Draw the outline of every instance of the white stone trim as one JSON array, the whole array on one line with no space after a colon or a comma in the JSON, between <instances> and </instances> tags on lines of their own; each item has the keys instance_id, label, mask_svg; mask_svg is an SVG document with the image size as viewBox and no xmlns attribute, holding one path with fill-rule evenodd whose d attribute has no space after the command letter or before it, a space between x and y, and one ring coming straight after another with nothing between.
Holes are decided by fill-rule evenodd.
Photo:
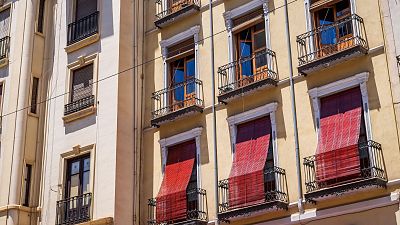
<instances>
[{"instance_id":1,"label":"white stone trim","mask_svg":"<svg viewBox=\"0 0 400 225\"><path fill-rule=\"evenodd\" d=\"M162 166L162 175L163 173L164 175L167 158L168 152L168 147L176 145L190 140L195 139L196 144L196 148L197 176L198 187L201 187L201 171L200 167L201 163L200 153L201 147L200 142L201 134L203 129L202 127L198 127L193 129L173 136L159 140L159 143L161 148Z\"/></svg>"},{"instance_id":2,"label":"white stone trim","mask_svg":"<svg viewBox=\"0 0 400 225\"><path fill-rule=\"evenodd\" d=\"M249 2L238 7L229 11L227 11L223 14L225 19L225 21L233 19L246 14L250 12L259 7L263 6L264 3L268 4L268 0L254 0L250 2Z\"/></svg>"},{"instance_id":3,"label":"white stone trim","mask_svg":"<svg viewBox=\"0 0 400 225\"><path fill-rule=\"evenodd\" d=\"M164 57L165 52L166 53L167 53L164 49L172 46L188 39L192 37L193 37L197 36L197 40L200 30L200 25L196 25L168 39L160 41L160 45L163 50L162 53Z\"/></svg>"},{"instance_id":4,"label":"white stone trim","mask_svg":"<svg viewBox=\"0 0 400 225\"><path fill-rule=\"evenodd\" d=\"M235 145L237 133L237 125L246 122L268 115L270 115L272 135L272 139L274 158L274 165L278 167L278 152L276 128L276 112L278 104L279 103L273 102L257 108L229 117L227 119L230 131L231 141L232 157L234 156L235 150Z\"/></svg>"},{"instance_id":5,"label":"white stone trim","mask_svg":"<svg viewBox=\"0 0 400 225\"><path fill-rule=\"evenodd\" d=\"M369 108L368 98L367 83L369 76L369 72L362 72L351 77L336 81L323 86L314 88L308 91L309 95L312 100L312 103L314 112L314 116L316 127L316 132L318 137L319 135L320 109L320 98L334 94L355 87L359 86L361 91L363 107L364 111L365 124L367 133L367 139L372 141L372 135Z\"/></svg>"}]
</instances>

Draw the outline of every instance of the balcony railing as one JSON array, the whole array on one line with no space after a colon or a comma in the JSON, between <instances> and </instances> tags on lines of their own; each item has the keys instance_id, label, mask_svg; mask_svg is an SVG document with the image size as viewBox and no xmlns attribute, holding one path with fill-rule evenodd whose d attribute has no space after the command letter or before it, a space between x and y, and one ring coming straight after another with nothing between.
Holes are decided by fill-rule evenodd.
<instances>
[{"instance_id":1,"label":"balcony railing","mask_svg":"<svg viewBox=\"0 0 400 225\"><path fill-rule=\"evenodd\" d=\"M181 17L190 13L193 12L200 10L200 0L165 0L167 1L161 0L156 0L156 18L155 25L159 27L163 27L165 25L169 22L174 20L179 17Z\"/></svg>"},{"instance_id":2,"label":"balcony railing","mask_svg":"<svg viewBox=\"0 0 400 225\"><path fill-rule=\"evenodd\" d=\"M218 82L219 96L218 98L220 102L225 102L226 100L266 85L277 85L278 80L278 76L276 68L276 54L271 50L267 49L250 56L219 67L218 72Z\"/></svg>"},{"instance_id":3,"label":"balcony railing","mask_svg":"<svg viewBox=\"0 0 400 225\"><path fill-rule=\"evenodd\" d=\"M264 202L245 206L239 208L231 206L229 202L229 179L219 181L219 201L218 218L222 220L228 220L231 218L241 216L260 211L275 208L287 209L288 201L289 203L287 188L287 183L285 170L278 167L271 168L265 169L264 174L264 191L265 197Z\"/></svg>"},{"instance_id":4,"label":"balcony railing","mask_svg":"<svg viewBox=\"0 0 400 225\"><path fill-rule=\"evenodd\" d=\"M372 186L385 187L387 181L381 145L379 143L372 141L358 144L358 154L347 154L345 149L341 149L319 154L305 158L303 164L305 173L306 199L311 200L320 197L344 193L351 190ZM346 174L342 174L345 170ZM325 175L329 172L329 176Z\"/></svg>"},{"instance_id":5,"label":"balcony railing","mask_svg":"<svg viewBox=\"0 0 400 225\"><path fill-rule=\"evenodd\" d=\"M68 115L93 106L94 106L94 102L95 98L94 95L89 95L91 96L86 97L74 102L65 105L64 110L64 115Z\"/></svg>"},{"instance_id":6,"label":"balcony railing","mask_svg":"<svg viewBox=\"0 0 400 225\"><path fill-rule=\"evenodd\" d=\"M71 225L86 222L91 220L91 210L92 194L88 193L80 196L68 198L68 199L57 201L56 211L57 215L56 221L56 225Z\"/></svg>"},{"instance_id":7,"label":"balcony railing","mask_svg":"<svg viewBox=\"0 0 400 225\"><path fill-rule=\"evenodd\" d=\"M366 33L363 19L354 13L353 15L337 21L335 23L324 25L301 35L297 36L298 55L299 65L299 71L305 73L316 67L342 59L348 58L354 55L359 55L366 54L369 48L366 37Z\"/></svg>"},{"instance_id":8,"label":"balcony railing","mask_svg":"<svg viewBox=\"0 0 400 225\"><path fill-rule=\"evenodd\" d=\"M0 60L3 59L8 58L9 51L10 45L10 38L11 37L7 36L0 39Z\"/></svg>"},{"instance_id":9,"label":"balcony railing","mask_svg":"<svg viewBox=\"0 0 400 225\"><path fill-rule=\"evenodd\" d=\"M70 45L82 40L93 35L98 33L98 25L99 13L97 10L96 12L77 21L69 24L68 27L68 33L67 44Z\"/></svg>"},{"instance_id":10,"label":"balcony railing","mask_svg":"<svg viewBox=\"0 0 400 225\"><path fill-rule=\"evenodd\" d=\"M195 224L207 224L208 218L208 211L206 191L202 189L195 189L193 190L188 190L186 195L187 197L187 205L186 218L182 220L178 221L161 221L157 220L157 203L155 198L149 199L148 202L148 225L155 225L178 224L188 224L186 223Z\"/></svg>"},{"instance_id":11,"label":"balcony railing","mask_svg":"<svg viewBox=\"0 0 400 225\"><path fill-rule=\"evenodd\" d=\"M203 85L201 80L194 78L172 85L172 86L153 93L152 96L153 105L152 116L152 124L156 125L163 122L174 119L188 113L195 112L200 112L204 109L203 92Z\"/></svg>"}]
</instances>

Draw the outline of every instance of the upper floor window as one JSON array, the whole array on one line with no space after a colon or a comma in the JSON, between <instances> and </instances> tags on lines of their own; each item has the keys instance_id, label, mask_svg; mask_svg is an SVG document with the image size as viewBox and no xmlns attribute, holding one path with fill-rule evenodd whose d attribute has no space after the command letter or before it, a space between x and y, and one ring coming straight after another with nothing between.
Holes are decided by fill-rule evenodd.
<instances>
[{"instance_id":1,"label":"upper floor window","mask_svg":"<svg viewBox=\"0 0 400 225\"><path fill-rule=\"evenodd\" d=\"M31 98L31 103L30 112L34 114L38 113L37 112L38 107L38 103L39 85L39 78L35 77L34 76L32 81Z\"/></svg>"},{"instance_id":2,"label":"upper floor window","mask_svg":"<svg viewBox=\"0 0 400 225\"><path fill-rule=\"evenodd\" d=\"M86 155L75 159L72 159L67 162L67 168L65 194L65 199L78 196L85 194L89 192L90 172L90 155Z\"/></svg>"},{"instance_id":3,"label":"upper floor window","mask_svg":"<svg viewBox=\"0 0 400 225\"><path fill-rule=\"evenodd\" d=\"M43 33L44 24L45 14L45 0L40 0L39 3L38 15L37 22L37 32L42 33Z\"/></svg>"},{"instance_id":4,"label":"upper floor window","mask_svg":"<svg viewBox=\"0 0 400 225\"><path fill-rule=\"evenodd\" d=\"M75 15L75 21L78 21L96 12L97 12L97 0L76 0Z\"/></svg>"},{"instance_id":5,"label":"upper floor window","mask_svg":"<svg viewBox=\"0 0 400 225\"><path fill-rule=\"evenodd\" d=\"M10 24L10 8L8 8L1 11L0 12L0 39L4 38L9 36Z\"/></svg>"},{"instance_id":6,"label":"upper floor window","mask_svg":"<svg viewBox=\"0 0 400 225\"><path fill-rule=\"evenodd\" d=\"M32 178L32 165L28 164L25 165L24 176L23 193L23 203L22 201L23 206L29 207L30 197Z\"/></svg>"},{"instance_id":7,"label":"upper floor window","mask_svg":"<svg viewBox=\"0 0 400 225\"><path fill-rule=\"evenodd\" d=\"M68 35L67 44L70 45L88 38L98 33L98 21L99 13L97 7L97 0L75 0L73 19L73 22L68 25ZM94 42L97 41L97 37L92 39L83 45L85 46ZM70 51L77 50L74 48L67 48L67 52Z\"/></svg>"}]
</instances>

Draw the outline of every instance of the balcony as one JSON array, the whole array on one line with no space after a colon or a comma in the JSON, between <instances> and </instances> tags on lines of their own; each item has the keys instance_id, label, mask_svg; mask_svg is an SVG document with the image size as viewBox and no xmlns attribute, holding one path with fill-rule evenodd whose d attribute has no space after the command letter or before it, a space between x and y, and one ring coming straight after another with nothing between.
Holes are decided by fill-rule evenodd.
<instances>
[{"instance_id":1,"label":"balcony","mask_svg":"<svg viewBox=\"0 0 400 225\"><path fill-rule=\"evenodd\" d=\"M68 198L68 199L57 201L56 211L57 215L56 220L56 225L71 225L86 222L91 220L91 210L92 194L88 193L80 196Z\"/></svg>"},{"instance_id":2,"label":"balcony","mask_svg":"<svg viewBox=\"0 0 400 225\"><path fill-rule=\"evenodd\" d=\"M350 16L328 25L321 26L311 31L297 36L298 58L299 62L298 71L304 75L336 64L357 57L367 54L369 49L366 39L366 34L363 19L357 15L354 14Z\"/></svg>"},{"instance_id":3,"label":"balcony","mask_svg":"<svg viewBox=\"0 0 400 225\"><path fill-rule=\"evenodd\" d=\"M278 82L278 75L276 71L276 53L268 49L220 67L218 70L218 88L219 90L218 101L226 104L229 101L238 97L249 94L258 89L269 86L276 86Z\"/></svg>"},{"instance_id":4,"label":"balcony","mask_svg":"<svg viewBox=\"0 0 400 225\"><path fill-rule=\"evenodd\" d=\"M193 78L186 81L174 84L172 86L153 93L152 96L153 105L154 109L152 111L152 118L151 122L152 126L158 126L164 123L186 116L202 112L204 108L203 93L203 85L201 80Z\"/></svg>"},{"instance_id":5,"label":"balcony","mask_svg":"<svg viewBox=\"0 0 400 225\"><path fill-rule=\"evenodd\" d=\"M0 39L0 60L7 59L8 57L10 45L10 38L11 37L7 36Z\"/></svg>"},{"instance_id":6,"label":"balcony","mask_svg":"<svg viewBox=\"0 0 400 225\"><path fill-rule=\"evenodd\" d=\"M202 189L191 190L187 191L187 205L186 218L181 220L175 221L161 221L157 220L157 203L155 198L149 199L148 204L148 225L164 225L168 224L183 225L206 225L208 222L208 213L207 208L208 210L207 202L206 191Z\"/></svg>"},{"instance_id":7,"label":"balcony","mask_svg":"<svg viewBox=\"0 0 400 225\"><path fill-rule=\"evenodd\" d=\"M83 98L79 100L65 105L64 108L64 116L71 115L69 114L75 113L87 108L94 106L94 103L95 99L94 95L90 95L90 96Z\"/></svg>"},{"instance_id":8,"label":"balcony","mask_svg":"<svg viewBox=\"0 0 400 225\"><path fill-rule=\"evenodd\" d=\"M83 40L96 34L98 34L99 31L98 26L99 13L98 11L94 13L68 25L68 30L67 45L71 45L78 42Z\"/></svg>"},{"instance_id":9,"label":"balcony","mask_svg":"<svg viewBox=\"0 0 400 225\"><path fill-rule=\"evenodd\" d=\"M155 25L160 28L163 28L177 20L193 14L200 10L200 0L156 0L156 9L157 11Z\"/></svg>"},{"instance_id":10,"label":"balcony","mask_svg":"<svg viewBox=\"0 0 400 225\"><path fill-rule=\"evenodd\" d=\"M229 201L229 181L228 179L220 181L218 186L219 192L219 203L218 218L223 221L228 221L233 218L242 216L246 216L253 213L276 209L287 209L289 200L288 198L287 185L286 175L285 170L277 167L273 167L265 170L264 173L264 182L265 198L264 202L258 204L248 205L241 207L236 207L230 206Z\"/></svg>"},{"instance_id":11,"label":"balcony","mask_svg":"<svg viewBox=\"0 0 400 225\"><path fill-rule=\"evenodd\" d=\"M359 154L342 157L346 154L343 149L322 153L309 157L305 158L303 163L305 174L306 184L306 192L305 196L306 200L313 202L319 198L328 196L342 194L354 190L370 187L379 187L386 188L387 178L385 170L381 145L379 143L372 141L367 141L369 142L359 144L358 149ZM328 174L329 179L320 178ZM347 174L343 175L344 168ZM348 168L352 166L356 168ZM355 164L351 162L357 162Z\"/></svg>"}]
</instances>

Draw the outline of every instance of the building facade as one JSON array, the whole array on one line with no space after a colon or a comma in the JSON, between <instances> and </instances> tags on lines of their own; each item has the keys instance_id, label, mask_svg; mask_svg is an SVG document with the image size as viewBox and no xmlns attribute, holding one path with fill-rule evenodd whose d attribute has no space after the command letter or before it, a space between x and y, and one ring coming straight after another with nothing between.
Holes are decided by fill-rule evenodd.
<instances>
[{"instance_id":1,"label":"building facade","mask_svg":"<svg viewBox=\"0 0 400 225\"><path fill-rule=\"evenodd\" d=\"M394 91L393 71L398 65L388 66L387 32L382 25L381 2L373 0L315 0L293 1L288 2L289 47L285 30L285 0L213 1L214 33L210 33L209 1L165 1L148 2L145 8L146 23L145 28L145 70L143 144L140 224L211 224L215 222L237 224L358 224L396 225L400 223L399 216L399 141ZM216 109L218 182L215 182L215 169L212 94L212 78L216 81L217 102ZM296 117L293 116L289 56L292 63ZM215 63L210 56L211 35L215 44ZM214 62L215 74L210 69ZM390 60L395 63L395 54ZM298 146L299 157L295 157Z\"/></svg>"}]
</instances>

